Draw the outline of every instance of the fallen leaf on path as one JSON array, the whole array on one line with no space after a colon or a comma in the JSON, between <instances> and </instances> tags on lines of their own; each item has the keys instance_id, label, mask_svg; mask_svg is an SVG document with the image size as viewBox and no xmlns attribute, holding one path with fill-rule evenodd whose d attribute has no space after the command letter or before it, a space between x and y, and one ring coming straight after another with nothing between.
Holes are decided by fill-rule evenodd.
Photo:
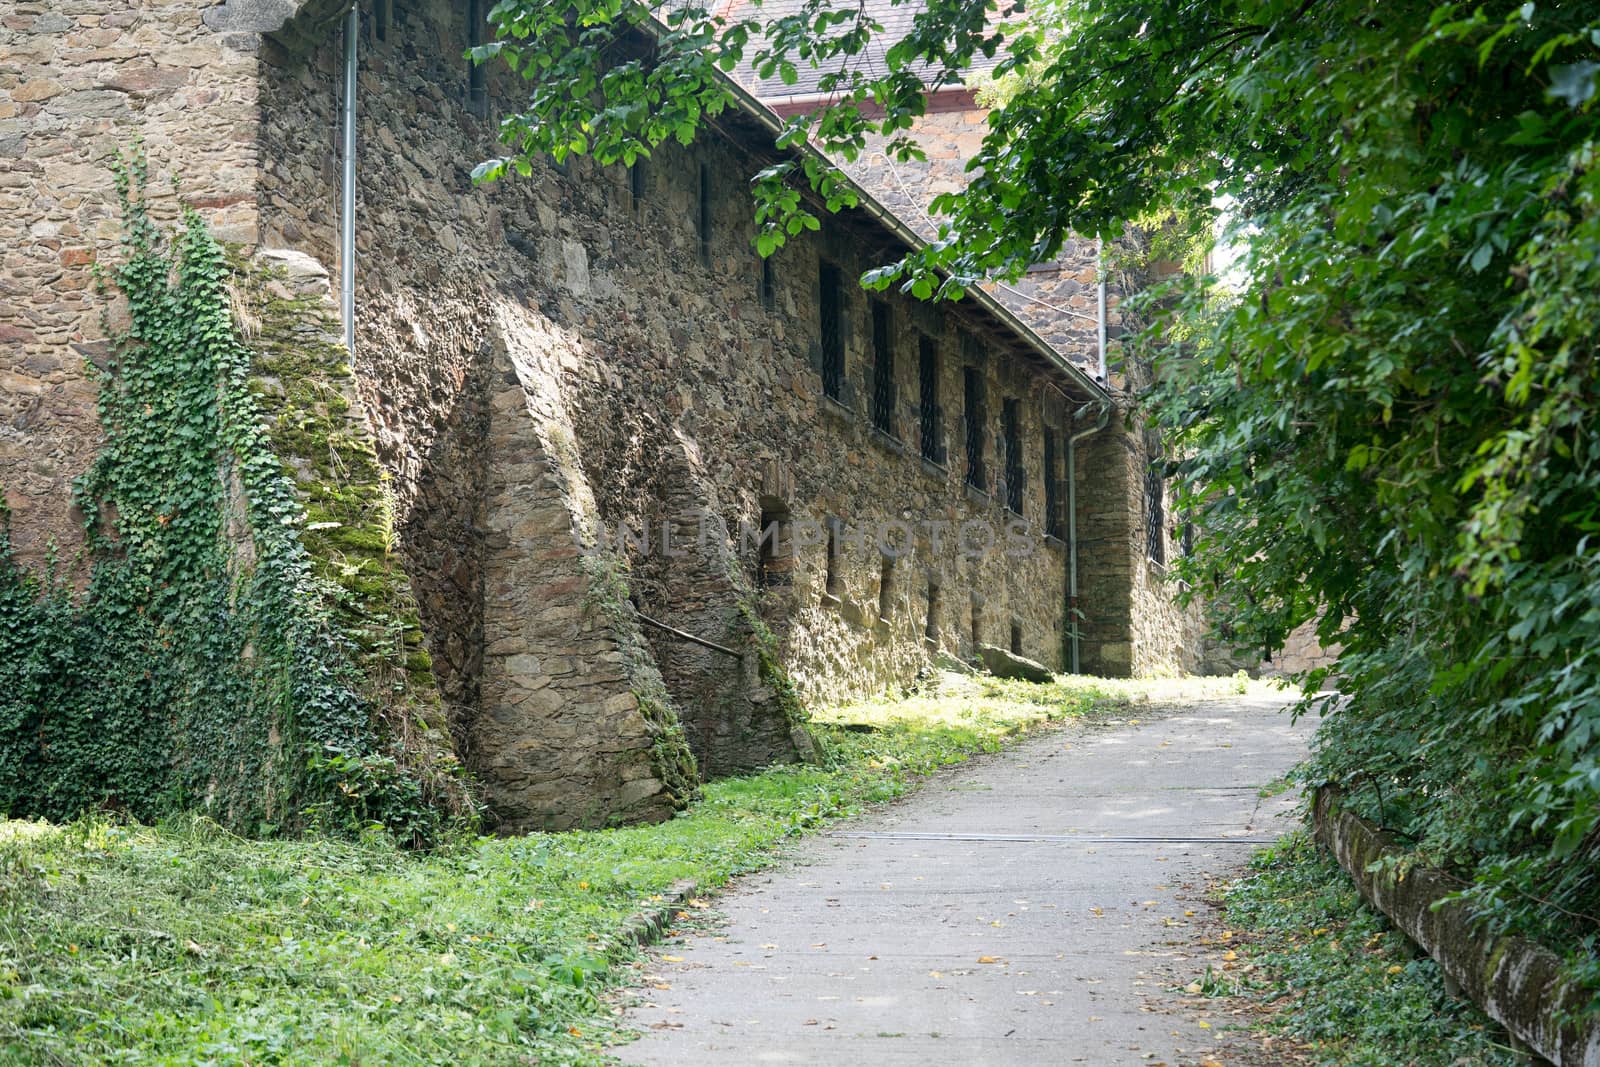
<instances>
[{"instance_id":1,"label":"fallen leaf on path","mask_svg":"<svg viewBox=\"0 0 1600 1067\"><path fill-rule=\"evenodd\" d=\"M980 964L999 964L1005 961L997 957L989 956L986 955L978 957L977 962Z\"/></svg>"},{"instance_id":2,"label":"fallen leaf on path","mask_svg":"<svg viewBox=\"0 0 1600 1067\"><path fill-rule=\"evenodd\" d=\"M670 955L664 955L660 958L666 962L674 963L683 962L684 958L680 956Z\"/></svg>"}]
</instances>

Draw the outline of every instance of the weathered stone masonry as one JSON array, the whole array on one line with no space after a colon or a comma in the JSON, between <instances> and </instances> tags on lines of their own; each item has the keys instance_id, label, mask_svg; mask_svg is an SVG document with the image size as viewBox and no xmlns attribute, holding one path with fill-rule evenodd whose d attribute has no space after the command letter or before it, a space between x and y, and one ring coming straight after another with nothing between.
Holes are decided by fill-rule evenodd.
<instances>
[{"instance_id":1,"label":"weathered stone masonry","mask_svg":"<svg viewBox=\"0 0 1600 1067\"><path fill-rule=\"evenodd\" d=\"M856 211L781 250L765 271L754 253L746 183L771 141L753 115L728 114L692 148L664 147L636 173L579 160L485 189L472 186L469 169L493 150L493 125L469 109L465 14L443 0L395 2L382 39L369 17L361 44L355 377L378 455L394 481L400 540L457 744L506 828L561 827L664 817L685 800L695 772L682 744L714 775L808 754L795 698L841 700L910 684L936 651L970 656L975 641L1008 645L1056 667L1065 664L1066 545L1044 534L1043 433L1063 441L1094 396L997 315L969 301L938 309L862 293L849 281L899 248L889 229ZM338 110L342 47L334 3L234 0L199 11L149 1L119 17L85 0L76 4L22 4L1 22L20 69L0 71L0 234L6 238L0 328L9 340L0 470L26 552L41 557L47 537L70 540L67 484L93 451L92 401L71 345L92 353L99 329L85 263L112 250L109 154L141 133L160 173L182 173L186 192L243 251L293 249L338 272ZM1136 669L1138 641L1125 588L1142 564L1120 523L1139 510L1138 477L1114 426L1078 451L1084 665L1117 674ZM766 519L790 529L839 523L848 532L907 523L914 551L890 559L869 535L808 544L789 537L765 555L737 533ZM843 378L837 401L823 395L823 263L838 269ZM967 368L983 382L985 489L964 486ZM1013 520L1034 546L1024 555L964 554L953 532L970 521L1000 532ZM936 460L923 459L922 358L931 351L938 402ZM893 389L879 389L877 335L892 347ZM1021 515L1008 512L1007 467L1022 476ZM1008 465L1003 424L1008 400L1021 456ZM655 534L649 546L612 536L622 523ZM688 549L669 555L659 543L663 522ZM888 397L888 433L873 427L876 397ZM728 537L699 537L703 516L718 518ZM712 204L710 233L699 226L702 185ZM56 96L114 92L45 110Z\"/></svg>"}]
</instances>

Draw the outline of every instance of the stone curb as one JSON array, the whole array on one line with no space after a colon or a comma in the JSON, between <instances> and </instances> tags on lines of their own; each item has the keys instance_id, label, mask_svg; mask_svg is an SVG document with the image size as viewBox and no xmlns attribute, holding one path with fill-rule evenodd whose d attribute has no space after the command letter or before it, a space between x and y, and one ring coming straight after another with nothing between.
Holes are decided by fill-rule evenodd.
<instances>
[{"instance_id":1,"label":"stone curb","mask_svg":"<svg viewBox=\"0 0 1600 1067\"><path fill-rule=\"evenodd\" d=\"M1369 870L1378 861L1402 859L1409 854L1390 836L1339 805L1339 790L1326 786L1316 790L1311 810L1315 839L1333 854L1365 898L1434 958L1451 986L1507 1028L1517 1041L1559 1067L1600 1067L1600 1017L1581 1014L1589 993L1563 979L1560 958L1541 945L1525 938L1489 936L1473 925L1468 908L1458 902L1434 906L1457 887L1438 871L1414 867L1399 875L1391 870ZM1557 1021L1568 1015L1574 1017L1564 1024Z\"/></svg>"},{"instance_id":2,"label":"stone curb","mask_svg":"<svg viewBox=\"0 0 1600 1067\"><path fill-rule=\"evenodd\" d=\"M649 908L640 910L624 920L614 939L613 945L607 954L615 959L628 948L644 948L657 942L670 924L670 918L696 894L698 887L695 881L686 879L674 882L662 896L662 900Z\"/></svg>"}]
</instances>

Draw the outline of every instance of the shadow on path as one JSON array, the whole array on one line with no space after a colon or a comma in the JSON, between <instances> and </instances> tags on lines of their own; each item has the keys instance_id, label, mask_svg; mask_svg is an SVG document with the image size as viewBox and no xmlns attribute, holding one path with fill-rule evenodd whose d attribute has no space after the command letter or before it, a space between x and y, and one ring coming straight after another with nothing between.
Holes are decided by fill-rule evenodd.
<instances>
[{"instance_id":1,"label":"shadow on path","mask_svg":"<svg viewBox=\"0 0 1600 1067\"><path fill-rule=\"evenodd\" d=\"M1263 795L1303 754L1313 723L1291 724L1279 701L1243 698L1175 708L1139 708L1128 720L1053 728L1002 753L938 776L905 800L804 842L789 865L746 879L719 901L725 924L654 955L644 1001L627 1014L644 1038L614 1050L626 1062L652 1065L901 1064L1198 1064L1219 1044L1218 1030L1156 1003L1204 972L1191 950L1208 882L1235 874L1252 849L1292 829L1293 794Z\"/></svg>"}]
</instances>

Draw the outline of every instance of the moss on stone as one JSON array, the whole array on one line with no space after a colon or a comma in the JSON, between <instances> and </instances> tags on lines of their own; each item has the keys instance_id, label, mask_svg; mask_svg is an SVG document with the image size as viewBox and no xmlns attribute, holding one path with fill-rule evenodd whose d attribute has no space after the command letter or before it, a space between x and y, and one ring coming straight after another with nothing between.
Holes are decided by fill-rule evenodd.
<instances>
[{"instance_id":1,"label":"moss on stone","mask_svg":"<svg viewBox=\"0 0 1600 1067\"><path fill-rule=\"evenodd\" d=\"M699 771L679 717L672 706L669 692L639 631L639 626L628 600L629 591L623 564L597 550L582 555L582 566L588 579L584 601L604 614L623 658L639 712L649 726L652 737L650 753L652 771L672 798L673 806L681 809L699 795Z\"/></svg>"},{"instance_id":2,"label":"moss on stone","mask_svg":"<svg viewBox=\"0 0 1600 1067\"><path fill-rule=\"evenodd\" d=\"M455 814L468 815L476 808L464 770L452 748L413 589L399 557L392 486L378 458L356 394L348 353L338 339L330 302L322 295L292 292L281 269L245 259L235 250L231 254L236 312L251 355L251 387L270 445L292 481L305 514L299 531L315 576L326 591L335 626L350 646L369 698L398 754L423 780L429 792Z\"/></svg>"}]
</instances>

